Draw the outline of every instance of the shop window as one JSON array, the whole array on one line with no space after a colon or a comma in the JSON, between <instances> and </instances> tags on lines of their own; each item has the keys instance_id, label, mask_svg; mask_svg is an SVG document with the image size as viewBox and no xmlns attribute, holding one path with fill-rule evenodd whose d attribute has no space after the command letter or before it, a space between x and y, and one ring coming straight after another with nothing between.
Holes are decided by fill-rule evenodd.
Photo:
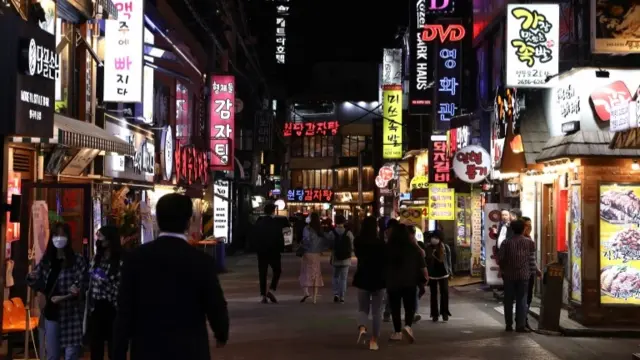
<instances>
[{"instance_id":1,"label":"shop window","mask_svg":"<svg viewBox=\"0 0 640 360\"><path fill-rule=\"evenodd\" d=\"M371 136L353 135L345 135L342 137L341 156L344 157L357 157L361 151L367 150L371 143Z\"/></svg>"},{"instance_id":2,"label":"shop window","mask_svg":"<svg viewBox=\"0 0 640 360\"><path fill-rule=\"evenodd\" d=\"M291 149L291 156L294 157L302 157L303 155L303 138L299 137L294 137L296 138L292 138L290 147Z\"/></svg>"},{"instance_id":3,"label":"shop window","mask_svg":"<svg viewBox=\"0 0 640 360\"><path fill-rule=\"evenodd\" d=\"M301 186L305 188L329 189L333 188L333 171L324 169L322 170L301 170L302 176L302 182Z\"/></svg>"},{"instance_id":4,"label":"shop window","mask_svg":"<svg viewBox=\"0 0 640 360\"><path fill-rule=\"evenodd\" d=\"M334 138L333 136L325 136L317 135L319 136L299 137L295 137L291 139L290 148L292 157L303 157L307 158L322 157L332 157L334 154L333 146Z\"/></svg>"},{"instance_id":5,"label":"shop window","mask_svg":"<svg viewBox=\"0 0 640 360\"><path fill-rule=\"evenodd\" d=\"M189 90L186 86L179 81L176 81L176 139L183 144L188 144L192 133L192 121L191 106L192 102Z\"/></svg>"}]
</instances>

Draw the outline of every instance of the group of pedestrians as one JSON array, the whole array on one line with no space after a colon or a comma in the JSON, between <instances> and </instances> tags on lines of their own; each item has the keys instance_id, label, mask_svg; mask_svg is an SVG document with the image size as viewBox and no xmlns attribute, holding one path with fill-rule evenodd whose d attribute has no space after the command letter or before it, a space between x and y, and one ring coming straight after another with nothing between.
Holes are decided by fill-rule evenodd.
<instances>
[{"instance_id":1,"label":"group of pedestrians","mask_svg":"<svg viewBox=\"0 0 640 360\"><path fill-rule=\"evenodd\" d=\"M210 360L207 320L220 347L228 340L229 322L226 302L216 274L212 258L188 244L186 235L192 216L192 203L189 197L178 194L168 194L157 202L156 217L160 233L156 240L133 250L125 255L122 251L118 229L111 226L102 227L96 235L96 253L89 265L84 257L72 250L70 225L59 223L54 226L44 255L27 278L28 285L37 292L40 300L41 318L39 328L41 343L41 358L48 360L77 360L81 358L83 345L89 343L92 360L104 360L105 350L110 360L181 359Z\"/></svg>"},{"instance_id":2,"label":"group of pedestrians","mask_svg":"<svg viewBox=\"0 0 640 360\"><path fill-rule=\"evenodd\" d=\"M522 212L518 209L507 210L503 208L501 225L498 231L498 262L504 286L504 312L506 331L513 331L513 307L515 302L515 332L528 332L530 328L528 321L528 311L533 298L533 291L536 277L541 277L542 273L536 261L536 247L535 242L531 237L532 226L530 218L522 216Z\"/></svg>"}]
</instances>

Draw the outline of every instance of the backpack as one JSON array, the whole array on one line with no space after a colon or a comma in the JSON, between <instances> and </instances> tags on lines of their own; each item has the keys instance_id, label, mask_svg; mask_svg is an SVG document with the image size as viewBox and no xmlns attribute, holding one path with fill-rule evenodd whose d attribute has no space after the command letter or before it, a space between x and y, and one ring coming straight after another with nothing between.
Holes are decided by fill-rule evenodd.
<instances>
[{"instance_id":1,"label":"backpack","mask_svg":"<svg viewBox=\"0 0 640 360\"><path fill-rule=\"evenodd\" d=\"M348 235L348 231L345 231L341 236L334 229L333 231L335 237L334 250L334 258L339 261L343 260L350 259L352 255L352 244L350 239Z\"/></svg>"}]
</instances>

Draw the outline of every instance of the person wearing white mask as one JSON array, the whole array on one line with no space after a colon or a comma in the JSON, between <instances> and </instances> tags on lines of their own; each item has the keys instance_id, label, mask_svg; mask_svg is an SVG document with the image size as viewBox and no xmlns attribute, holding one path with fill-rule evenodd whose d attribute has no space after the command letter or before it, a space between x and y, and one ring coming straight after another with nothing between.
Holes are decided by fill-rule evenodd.
<instances>
[{"instance_id":1,"label":"person wearing white mask","mask_svg":"<svg viewBox=\"0 0 640 360\"><path fill-rule=\"evenodd\" d=\"M42 308L42 318L44 322L46 355L42 359L53 360L58 360L62 357L66 360L76 360L80 358L83 339L83 307L80 295L82 289L86 288L87 274L87 263L81 255L74 252L71 242L71 231L68 224L57 223L51 233L52 235L42 258L33 271L27 275L27 282L34 290L43 294L46 302Z\"/></svg>"},{"instance_id":2,"label":"person wearing white mask","mask_svg":"<svg viewBox=\"0 0 640 360\"><path fill-rule=\"evenodd\" d=\"M442 318L446 323L451 315L449 311L448 280L452 275L451 251L449 246L443 242L444 237L442 233L436 230L430 233L428 237L429 243L425 250L426 256L426 261L429 274L430 299L431 317L434 322L438 321L440 314ZM440 289L440 304L438 304L438 286Z\"/></svg>"}]
</instances>

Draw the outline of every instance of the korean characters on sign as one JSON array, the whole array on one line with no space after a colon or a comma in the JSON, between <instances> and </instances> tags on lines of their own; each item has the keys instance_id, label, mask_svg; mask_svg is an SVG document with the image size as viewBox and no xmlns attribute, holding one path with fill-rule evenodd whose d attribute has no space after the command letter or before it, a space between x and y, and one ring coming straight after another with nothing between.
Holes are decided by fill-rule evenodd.
<instances>
[{"instance_id":1,"label":"korean characters on sign","mask_svg":"<svg viewBox=\"0 0 640 360\"><path fill-rule=\"evenodd\" d=\"M430 183L448 183L450 180L450 173L451 167L447 149L448 151L447 141L446 136L439 137L436 135L432 137L431 161L430 176Z\"/></svg>"},{"instance_id":2,"label":"korean characters on sign","mask_svg":"<svg viewBox=\"0 0 640 360\"><path fill-rule=\"evenodd\" d=\"M383 159L401 159L403 154L402 102L402 87L399 85L385 85L383 88Z\"/></svg>"},{"instance_id":3,"label":"korean characters on sign","mask_svg":"<svg viewBox=\"0 0 640 360\"><path fill-rule=\"evenodd\" d=\"M487 177L490 171L491 159L489 153L482 147L474 145L470 145L457 151L453 158L453 169L456 176L466 183L471 183L473 184L481 182Z\"/></svg>"},{"instance_id":4,"label":"korean characters on sign","mask_svg":"<svg viewBox=\"0 0 640 360\"><path fill-rule=\"evenodd\" d=\"M115 0L114 4L118 12L118 20L105 20L105 41L104 84L103 101L108 102L116 102L137 103L142 102L143 72L143 36L144 32L143 17L144 11L143 6L144 0Z\"/></svg>"},{"instance_id":5,"label":"korean characters on sign","mask_svg":"<svg viewBox=\"0 0 640 360\"><path fill-rule=\"evenodd\" d=\"M287 19L289 15L289 11L290 7L289 0L283 0L276 2L276 16L275 23L276 27L275 34L275 56L277 64L286 64L286 45L287 41L286 32Z\"/></svg>"},{"instance_id":6,"label":"korean characters on sign","mask_svg":"<svg viewBox=\"0 0 640 360\"><path fill-rule=\"evenodd\" d=\"M506 61L507 87L552 87L557 80L557 76L559 72L559 58L560 24L559 15L560 9L558 4L515 4L508 5L507 16Z\"/></svg>"},{"instance_id":7,"label":"korean characters on sign","mask_svg":"<svg viewBox=\"0 0 640 360\"><path fill-rule=\"evenodd\" d=\"M324 135L322 136L330 135L334 136L338 134L339 125L338 121L319 121L317 122L289 122L284 124L284 129L283 134L285 137L298 136L307 136Z\"/></svg>"},{"instance_id":8,"label":"korean characters on sign","mask_svg":"<svg viewBox=\"0 0 640 360\"><path fill-rule=\"evenodd\" d=\"M210 125L211 167L216 170L233 170L234 161L233 156L234 145L233 140L235 129L235 80L234 76L228 75L213 75L211 82Z\"/></svg>"},{"instance_id":9,"label":"korean characters on sign","mask_svg":"<svg viewBox=\"0 0 640 360\"><path fill-rule=\"evenodd\" d=\"M332 202L334 198L334 191L327 189L293 189L287 191L287 200L294 202L306 202L310 203L317 202Z\"/></svg>"}]
</instances>

